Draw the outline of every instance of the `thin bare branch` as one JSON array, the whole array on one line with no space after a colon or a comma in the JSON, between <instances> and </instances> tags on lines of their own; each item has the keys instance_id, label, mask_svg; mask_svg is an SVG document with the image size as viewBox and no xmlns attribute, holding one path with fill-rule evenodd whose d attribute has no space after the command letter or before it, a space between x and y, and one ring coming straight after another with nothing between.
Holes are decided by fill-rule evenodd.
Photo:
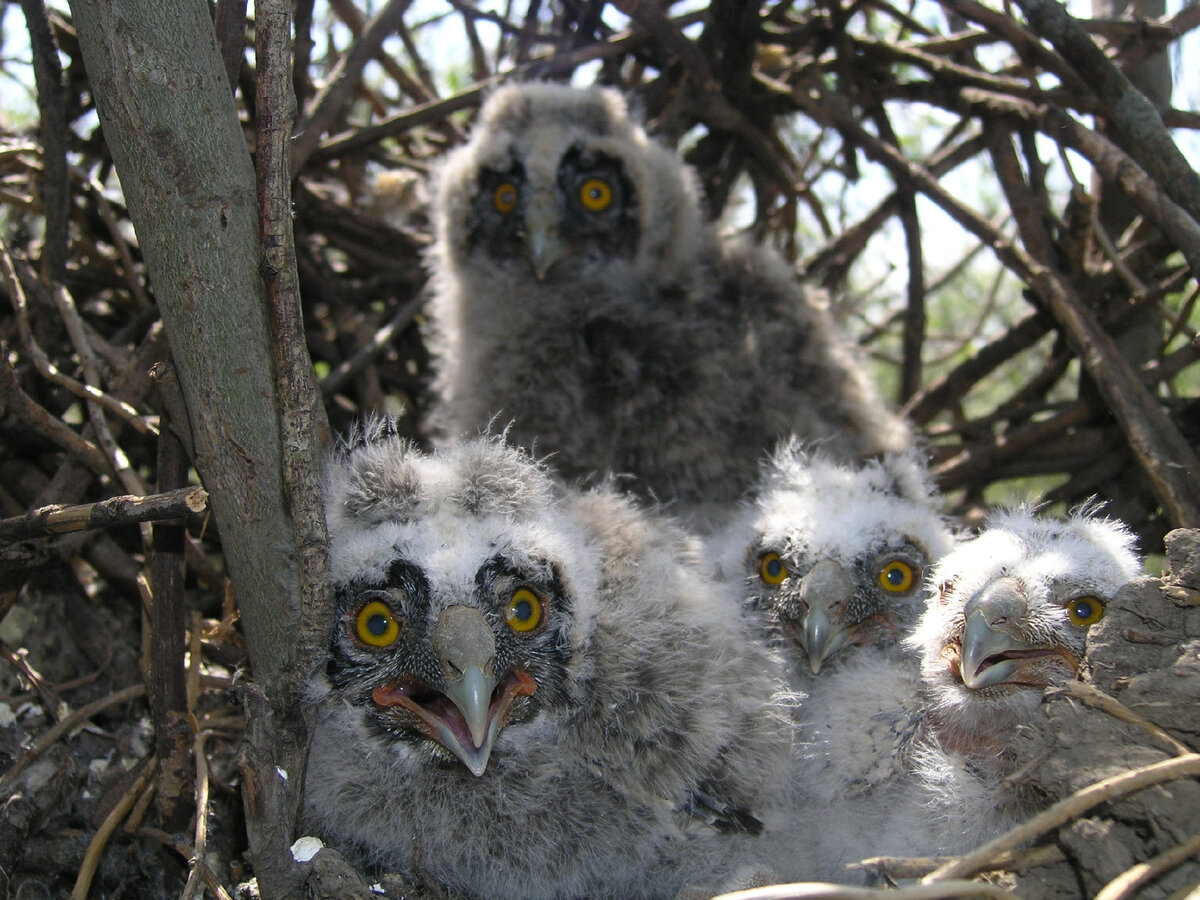
<instances>
[{"instance_id":1,"label":"thin bare branch","mask_svg":"<svg viewBox=\"0 0 1200 900\"><path fill-rule=\"evenodd\" d=\"M991 866L997 853L1010 851L1063 825L1100 804L1153 786L1184 778L1200 775L1200 754L1188 754L1116 775L1092 785L1058 802L971 853L942 866L924 878L923 883L943 882L968 876Z\"/></svg>"},{"instance_id":2,"label":"thin bare branch","mask_svg":"<svg viewBox=\"0 0 1200 900\"><path fill-rule=\"evenodd\" d=\"M167 492L144 496L123 495L92 503L70 506L46 506L19 516L0 520L0 541L14 542L34 537L176 519L203 512L207 507L207 493L202 487L186 487Z\"/></svg>"}]
</instances>

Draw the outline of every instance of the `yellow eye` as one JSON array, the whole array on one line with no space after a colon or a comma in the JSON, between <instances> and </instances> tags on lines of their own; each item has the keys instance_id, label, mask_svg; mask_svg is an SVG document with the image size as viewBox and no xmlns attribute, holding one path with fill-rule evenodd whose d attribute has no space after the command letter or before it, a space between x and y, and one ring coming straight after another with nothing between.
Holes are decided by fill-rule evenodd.
<instances>
[{"instance_id":1,"label":"yellow eye","mask_svg":"<svg viewBox=\"0 0 1200 900\"><path fill-rule=\"evenodd\" d=\"M770 550L759 558L758 575L767 584L773 586L781 584L788 576L788 570L779 554Z\"/></svg>"},{"instance_id":2,"label":"yellow eye","mask_svg":"<svg viewBox=\"0 0 1200 900\"><path fill-rule=\"evenodd\" d=\"M880 570L879 577L880 584L886 591L899 593L907 591L913 586L915 575L913 568L902 560L893 560L887 564Z\"/></svg>"},{"instance_id":3,"label":"yellow eye","mask_svg":"<svg viewBox=\"0 0 1200 900\"><path fill-rule=\"evenodd\" d=\"M516 186L510 182L504 182L497 187L493 194L493 204L496 210L505 215L509 214L516 208L518 200L518 191Z\"/></svg>"},{"instance_id":4,"label":"yellow eye","mask_svg":"<svg viewBox=\"0 0 1200 900\"><path fill-rule=\"evenodd\" d=\"M526 588L520 588L515 591L510 599L505 616L505 622L512 630L522 633L532 631L541 624L543 616L543 609L541 601L534 592Z\"/></svg>"},{"instance_id":5,"label":"yellow eye","mask_svg":"<svg viewBox=\"0 0 1200 900\"><path fill-rule=\"evenodd\" d=\"M1066 608L1069 621L1077 627L1086 628L1103 618L1105 610L1104 604L1097 598L1092 596L1083 596L1074 599L1069 602Z\"/></svg>"},{"instance_id":6,"label":"yellow eye","mask_svg":"<svg viewBox=\"0 0 1200 900\"><path fill-rule=\"evenodd\" d=\"M399 635L400 626L389 607L381 601L376 600L366 603L359 612L356 619L356 634L363 643L380 648L389 646L395 642Z\"/></svg>"},{"instance_id":7,"label":"yellow eye","mask_svg":"<svg viewBox=\"0 0 1200 900\"><path fill-rule=\"evenodd\" d=\"M607 181L597 178L591 178L584 182L580 190L580 200L584 207L593 212L601 212L609 207L613 198L612 188Z\"/></svg>"}]
</instances>

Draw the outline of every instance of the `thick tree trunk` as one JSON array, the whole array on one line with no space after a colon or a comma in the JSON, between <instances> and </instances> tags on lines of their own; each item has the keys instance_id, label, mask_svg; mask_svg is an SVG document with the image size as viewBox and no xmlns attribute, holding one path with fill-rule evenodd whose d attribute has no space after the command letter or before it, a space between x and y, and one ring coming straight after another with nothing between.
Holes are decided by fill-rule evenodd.
<instances>
[{"instance_id":1,"label":"thick tree trunk","mask_svg":"<svg viewBox=\"0 0 1200 900\"><path fill-rule=\"evenodd\" d=\"M284 667L296 622L297 576L282 479L280 430L259 261L259 230L254 172L228 84L208 7L204 0L71 0L70 4L104 132L118 172L165 325L190 416L195 446L194 464L210 494L256 677L267 681Z\"/></svg>"}]
</instances>

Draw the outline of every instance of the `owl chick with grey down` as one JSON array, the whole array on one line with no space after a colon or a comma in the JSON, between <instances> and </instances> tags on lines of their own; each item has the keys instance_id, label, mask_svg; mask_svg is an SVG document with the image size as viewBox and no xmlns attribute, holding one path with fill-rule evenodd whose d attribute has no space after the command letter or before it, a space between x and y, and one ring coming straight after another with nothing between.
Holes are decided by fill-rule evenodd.
<instances>
[{"instance_id":1,"label":"owl chick with grey down","mask_svg":"<svg viewBox=\"0 0 1200 900\"><path fill-rule=\"evenodd\" d=\"M819 876L852 879L841 866L868 856L926 856L961 853L987 841L1029 814L1043 798L1031 797L1004 780L1012 768L1007 747L1013 732L1034 717L1046 688L1074 678L1081 663L1088 628L1103 617L1106 602L1141 570L1130 533L1123 523L1101 516L1095 506L1084 506L1064 518L1039 515L1031 506L993 512L978 535L962 542L936 562L927 577L926 609L904 646L916 656L851 658L822 685L826 727L823 745L824 776L812 778L806 817L826 823L802 849L827 867ZM853 823L872 822L867 832Z\"/></svg>"},{"instance_id":2,"label":"owl chick with grey down","mask_svg":"<svg viewBox=\"0 0 1200 900\"><path fill-rule=\"evenodd\" d=\"M437 239L430 258L433 281L429 342L436 374L430 420L444 439L477 432L497 416L518 443L552 453L559 472L573 478L604 472L633 475L632 490L665 501L679 501L690 515L699 503L718 504L737 500L755 477L758 458L787 433L820 442L829 454L852 459L906 446L907 430L879 401L835 327L819 293L803 288L781 257L742 241L721 239L703 217L694 176L677 154L650 140L616 91L532 82L498 89L485 103L468 143L450 153L439 172L433 206Z\"/></svg>"},{"instance_id":3,"label":"owl chick with grey down","mask_svg":"<svg viewBox=\"0 0 1200 900\"><path fill-rule=\"evenodd\" d=\"M328 468L327 516L337 615L326 674L312 687L318 715L305 786L305 826L361 865L405 874L474 897L664 897L699 879L719 883L752 857L762 797L775 795L791 739L777 666L742 625L736 607L703 578L694 541L614 492L565 490L539 463L495 437L480 437L426 456L395 436L387 423L371 422L350 438Z\"/></svg>"}]
</instances>

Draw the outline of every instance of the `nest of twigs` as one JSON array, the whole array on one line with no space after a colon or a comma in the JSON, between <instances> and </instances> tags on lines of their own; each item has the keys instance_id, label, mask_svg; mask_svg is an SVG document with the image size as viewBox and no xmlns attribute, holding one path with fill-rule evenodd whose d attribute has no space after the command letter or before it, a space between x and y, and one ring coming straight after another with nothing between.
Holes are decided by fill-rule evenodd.
<instances>
[{"instance_id":1,"label":"nest of twigs","mask_svg":"<svg viewBox=\"0 0 1200 900\"><path fill-rule=\"evenodd\" d=\"M1143 551L1157 553L1170 527L1200 524L1200 486L1186 477L1200 433L1196 285L1200 261L1200 188L1163 146L1171 129L1200 124L1158 97L1162 118L1137 142L1124 141L1119 74L1147 64L1200 22L1195 5L1168 19L1078 22L1035 0L1017 0L1025 21L964 0L942 0L920 17L881 0L803 5L717 2L686 15L648 0L637 3L512 4L504 15L456 2L422 22L401 2L384 4L371 20L351 2L299 6L289 54L298 115L289 183L304 342L334 431L367 410L406 408L403 427L421 441L427 364L418 326L428 233L421 178L462 137L485 89L507 77L567 78L578 72L629 91L658 139L684 146L714 217L741 202L753 230L836 296L838 313L926 440L951 512L968 518L1014 477L1047 500L1074 503L1098 493L1140 533ZM30 66L16 76L35 98L27 125L5 122L0 139L0 661L0 886L12 897L254 896L246 850L264 808L255 766L237 763L245 725L263 721L242 691L249 660L226 550L198 475L207 463L167 345L186 338L167 334L150 272L151 246L125 203L84 60L87 41L69 17L27 0ZM1195 532L1172 553L1172 579L1141 581L1124 591L1129 620L1111 614L1093 636L1088 679L1047 700L1045 725L1017 737L1029 787L1044 794L1050 817L963 861L865 863L877 881L925 881L909 897L966 896L957 879L983 872L984 892L1011 889L1027 897L1076 896L1174 896L1196 880L1197 593ZM183 47L217 45L247 144L266 158L265 129L292 107L260 87L273 34L245 18L246 5L220 0L212 32L175 35ZM955 260L925 258L917 195L943 209L975 243ZM447 21L466 36L465 87L438 80L422 35ZM968 161L980 162L1006 215L971 206L942 180ZM889 228L901 236L905 286L889 293L867 265ZM308 889L322 896L367 897L368 884L330 861ZM1176 779L1084 809L1073 796L1133 780ZM970 276L981 246L995 255L991 295L955 280ZM955 289L971 326L938 324L939 292ZM1068 166L1074 153L1122 188L1086 186ZM881 187L858 209L838 205L871 169ZM1074 184L1066 199L1050 190L1045 169L1060 159ZM917 150L904 110L936 109ZM180 183L206 175L173 158ZM290 6L263 1L253 12L261 20ZM163 24L132 14L121 31ZM1136 348L1110 337L1145 336Z\"/></svg>"}]
</instances>

